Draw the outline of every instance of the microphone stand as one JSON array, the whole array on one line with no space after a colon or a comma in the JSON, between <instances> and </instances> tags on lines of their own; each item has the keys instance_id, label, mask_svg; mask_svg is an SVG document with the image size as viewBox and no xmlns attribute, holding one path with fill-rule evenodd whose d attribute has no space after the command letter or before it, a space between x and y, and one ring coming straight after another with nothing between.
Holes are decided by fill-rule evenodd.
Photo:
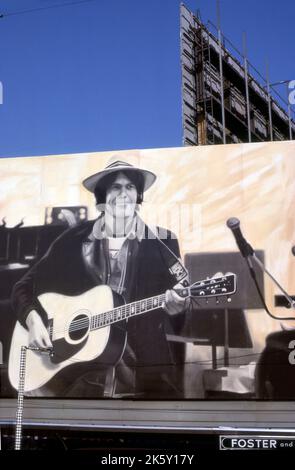
<instances>
[{"instance_id":1,"label":"microphone stand","mask_svg":"<svg viewBox=\"0 0 295 470\"><path fill-rule=\"evenodd\" d=\"M242 253L248 265L251 276L255 283L257 289L265 308L266 306L263 296L259 288L256 277L252 262L252 258L256 264L264 273L268 275L273 282L279 289L288 302L290 307L295 308L295 302L292 298L284 289L280 284L268 270L257 256L254 250L250 244L246 241L245 246L244 253ZM284 319L295 319L295 318L291 317L281 318ZM280 319L277 317L271 316L275 318ZM267 308L268 313L270 313L268 310Z\"/></svg>"},{"instance_id":2,"label":"microphone stand","mask_svg":"<svg viewBox=\"0 0 295 470\"><path fill-rule=\"evenodd\" d=\"M291 307L295 308L295 302L292 298L284 289L274 277L267 269L264 265L259 259L256 255L254 251L253 253L253 258L256 263L269 277L275 284L280 290L286 299L289 303L289 308Z\"/></svg>"}]
</instances>

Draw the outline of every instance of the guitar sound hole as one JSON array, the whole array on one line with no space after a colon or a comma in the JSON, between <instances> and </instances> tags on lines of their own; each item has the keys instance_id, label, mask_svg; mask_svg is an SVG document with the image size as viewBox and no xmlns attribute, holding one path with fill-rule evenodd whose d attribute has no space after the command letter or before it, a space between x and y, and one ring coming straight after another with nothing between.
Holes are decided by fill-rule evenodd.
<instances>
[{"instance_id":1,"label":"guitar sound hole","mask_svg":"<svg viewBox=\"0 0 295 470\"><path fill-rule=\"evenodd\" d=\"M88 330L89 326L89 320L88 316L87 316L83 314L79 315L71 322L69 332L69 336L71 340L76 341L84 337Z\"/></svg>"}]
</instances>

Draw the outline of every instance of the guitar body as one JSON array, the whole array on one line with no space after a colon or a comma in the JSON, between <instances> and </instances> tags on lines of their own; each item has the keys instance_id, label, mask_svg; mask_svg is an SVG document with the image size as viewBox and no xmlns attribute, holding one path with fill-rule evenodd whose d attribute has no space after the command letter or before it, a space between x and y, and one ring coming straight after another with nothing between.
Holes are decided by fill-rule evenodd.
<instances>
[{"instance_id":1,"label":"guitar body","mask_svg":"<svg viewBox=\"0 0 295 470\"><path fill-rule=\"evenodd\" d=\"M50 336L53 344L53 355L43 352L28 350L27 354L25 384L24 391L28 392L41 387L60 371L66 367L85 362L96 360L101 366L114 366L119 361L123 354L127 339L126 326L126 321L121 321L114 323L110 326L97 327L92 330L93 324L92 319L94 315L109 311L121 303L118 296L114 296L112 290L107 286L98 286L81 295L69 297L54 293L47 293L40 295L38 299L48 315ZM18 390L19 378L19 367L21 346L29 346L29 332L17 321L12 338L10 351L8 372L11 385Z\"/></svg>"}]
</instances>

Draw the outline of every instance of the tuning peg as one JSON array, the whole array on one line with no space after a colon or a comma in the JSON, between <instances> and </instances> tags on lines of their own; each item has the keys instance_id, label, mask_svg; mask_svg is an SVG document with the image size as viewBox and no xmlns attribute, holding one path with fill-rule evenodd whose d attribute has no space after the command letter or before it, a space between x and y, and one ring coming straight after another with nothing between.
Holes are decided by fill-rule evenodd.
<instances>
[{"instance_id":1,"label":"tuning peg","mask_svg":"<svg viewBox=\"0 0 295 470\"><path fill-rule=\"evenodd\" d=\"M229 304L232 300L231 297L227 296L227 301Z\"/></svg>"},{"instance_id":2,"label":"tuning peg","mask_svg":"<svg viewBox=\"0 0 295 470\"><path fill-rule=\"evenodd\" d=\"M219 304L220 302L219 298L217 296L216 298L216 304Z\"/></svg>"}]
</instances>

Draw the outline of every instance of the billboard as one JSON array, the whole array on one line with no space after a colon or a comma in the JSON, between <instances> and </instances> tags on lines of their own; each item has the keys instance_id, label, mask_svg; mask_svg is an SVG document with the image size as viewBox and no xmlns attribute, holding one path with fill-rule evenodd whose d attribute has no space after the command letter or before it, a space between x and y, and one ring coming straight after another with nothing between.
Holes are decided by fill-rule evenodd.
<instances>
[{"instance_id":1,"label":"billboard","mask_svg":"<svg viewBox=\"0 0 295 470\"><path fill-rule=\"evenodd\" d=\"M143 400L230 399L295 399L293 380L295 327L293 307L288 309L288 295L295 295L293 244L295 239L293 213L295 198L294 142L276 142L217 146L138 150L68 155L1 159L0 244L1 297L0 301L1 379L0 397L14 397L19 384L21 347L26 346L25 395L33 397L82 398L126 398ZM255 282L250 274L249 264L255 274ZM243 235L254 250L249 249ZM235 237L244 256L239 252Z\"/></svg>"}]
</instances>

